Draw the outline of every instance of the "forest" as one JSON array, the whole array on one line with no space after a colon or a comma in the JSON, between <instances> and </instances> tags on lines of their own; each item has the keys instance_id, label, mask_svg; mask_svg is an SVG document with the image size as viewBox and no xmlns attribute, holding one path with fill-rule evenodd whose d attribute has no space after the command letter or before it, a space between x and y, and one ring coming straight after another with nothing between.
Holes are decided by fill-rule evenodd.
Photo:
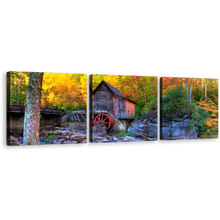
<instances>
[{"instance_id":1,"label":"forest","mask_svg":"<svg viewBox=\"0 0 220 220\"><path fill-rule=\"evenodd\" d=\"M156 99L157 98L158 90L158 79L156 74L149 74L149 76L131 74L123 75L113 75L101 74L99 75L97 74L92 76L92 91L97 87L102 80L103 80L110 84L121 92L121 94L131 100L136 102L135 109L135 117L139 118L144 117L147 108L148 108L149 104L151 101Z\"/></svg>"},{"instance_id":2,"label":"forest","mask_svg":"<svg viewBox=\"0 0 220 220\"><path fill-rule=\"evenodd\" d=\"M202 138L216 138L219 131L219 121L220 115L219 111L220 93L220 77L207 77L199 78L190 75L173 77L162 76L162 93L163 98L162 113L163 117L171 118L177 115L190 114L191 119L189 125L194 129L196 124L199 128L199 136ZM87 74L74 72L62 73L54 72L44 72L42 84L41 99L41 107L48 107L66 110L83 110L87 109ZM144 76L132 74L122 75L100 74L92 75L92 91L96 88L103 79L116 88L126 97L131 100L136 102L135 109L135 118L140 119L146 117L145 112L153 107L157 108L158 92L158 79L157 75ZM25 105L28 89L29 76L27 71L12 71L5 73L10 76L10 80L6 80L6 105Z\"/></svg>"},{"instance_id":3,"label":"forest","mask_svg":"<svg viewBox=\"0 0 220 220\"><path fill-rule=\"evenodd\" d=\"M56 73L47 73L45 72L43 76L42 88L41 97L41 107L48 107L66 110L85 110L87 101L87 78L86 74L78 74ZM153 102L156 103L157 99L157 77L138 76L118 75L104 75L92 74L92 90L94 90L99 83L104 80L116 88L126 97L136 102L136 112L137 116L141 115L144 109L148 107L149 103ZM9 79L7 81L9 90L7 94L7 105L25 105L28 91L29 73L27 72L19 72L11 71L8 75Z\"/></svg>"},{"instance_id":4,"label":"forest","mask_svg":"<svg viewBox=\"0 0 220 220\"><path fill-rule=\"evenodd\" d=\"M85 110L87 103L87 74L79 74L57 73L46 73L46 71L43 75L42 87L41 96L41 107L58 109L69 110ZM7 76L7 89L8 87L7 96L7 105L26 105L26 99L28 91L29 76L29 72L19 72L11 71Z\"/></svg>"},{"instance_id":5,"label":"forest","mask_svg":"<svg viewBox=\"0 0 220 220\"><path fill-rule=\"evenodd\" d=\"M175 117L182 117L185 115L189 115L190 119L189 123L189 127L198 132L200 138L218 138L218 79L192 78L167 77L163 77L161 80L161 118L166 118L171 119Z\"/></svg>"}]
</instances>

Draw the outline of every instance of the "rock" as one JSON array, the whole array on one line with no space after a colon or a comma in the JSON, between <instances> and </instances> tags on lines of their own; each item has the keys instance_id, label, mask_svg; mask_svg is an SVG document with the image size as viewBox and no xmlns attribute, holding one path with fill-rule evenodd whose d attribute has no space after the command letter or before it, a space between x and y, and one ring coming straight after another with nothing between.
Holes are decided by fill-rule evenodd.
<instances>
[{"instance_id":1,"label":"rock","mask_svg":"<svg viewBox=\"0 0 220 220\"><path fill-rule=\"evenodd\" d=\"M54 135L65 135L70 133L70 131L62 130L56 130L58 131L54 131Z\"/></svg>"},{"instance_id":2,"label":"rock","mask_svg":"<svg viewBox=\"0 0 220 220\"><path fill-rule=\"evenodd\" d=\"M48 135L53 135L54 133L54 131L48 131Z\"/></svg>"},{"instance_id":3,"label":"rock","mask_svg":"<svg viewBox=\"0 0 220 220\"><path fill-rule=\"evenodd\" d=\"M127 132L131 132L132 128L130 125L127 130Z\"/></svg>"},{"instance_id":4,"label":"rock","mask_svg":"<svg viewBox=\"0 0 220 220\"><path fill-rule=\"evenodd\" d=\"M152 118L152 114L148 111L145 112L145 113L147 121L150 121Z\"/></svg>"},{"instance_id":5,"label":"rock","mask_svg":"<svg viewBox=\"0 0 220 220\"><path fill-rule=\"evenodd\" d=\"M92 132L95 133L100 133L107 134L107 129L100 121L96 126L92 126Z\"/></svg>"},{"instance_id":6,"label":"rock","mask_svg":"<svg viewBox=\"0 0 220 220\"><path fill-rule=\"evenodd\" d=\"M80 143L87 143L87 140L85 140Z\"/></svg>"},{"instance_id":7,"label":"rock","mask_svg":"<svg viewBox=\"0 0 220 220\"><path fill-rule=\"evenodd\" d=\"M16 138L11 135L8 139L7 142L8 145L13 146L20 146L20 144L18 140L16 139L18 138Z\"/></svg>"},{"instance_id":8,"label":"rock","mask_svg":"<svg viewBox=\"0 0 220 220\"><path fill-rule=\"evenodd\" d=\"M77 133L74 135L70 136L70 141L74 141L81 142L85 140L86 138L87 140L87 135L81 133Z\"/></svg>"},{"instance_id":9,"label":"rock","mask_svg":"<svg viewBox=\"0 0 220 220\"><path fill-rule=\"evenodd\" d=\"M157 116L155 117L153 117L150 122L155 124L159 123L158 122Z\"/></svg>"},{"instance_id":10,"label":"rock","mask_svg":"<svg viewBox=\"0 0 220 220\"><path fill-rule=\"evenodd\" d=\"M143 141L143 140L132 137L129 136L125 136L124 140L122 141L125 142L130 142Z\"/></svg>"},{"instance_id":11,"label":"rock","mask_svg":"<svg viewBox=\"0 0 220 220\"><path fill-rule=\"evenodd\" d=\"M60 142L65 141L66 141L66 139L62 138L58 140L62 141Z\"/></svg>"},{"instance_id":12,"label":"rock","mask_svg":"<svg viewBox=\"0 0 220 220\"><path fill-rule=\"evenodd\" d=\"M70 137L71 136L64 136L64 138L68 140Z\"/></svg>"},{"instance_id":13,"label":"rock","mask_svg":"<svg viewBox=\"0 0 220 220\"><path fill-rule=\"evenodd\" d=\"M48 130L41 130L40 133L40 135L44 136L48 136Z\"/></svg>"},{"instance_id":14,"label":"rock","mask_svg":"<svg viewBox=\"0 0 220 220\"><path fill-rule=\"evenodd\" d=\"M71 130L76 130L85 131L87 129L87 125L81 125L73 124L69 124Z\"/></svg>"},{"instance_id":15,"label":"rock","mask_svg":"<svg viewBox=\"0 0 220 220\"><path fill-rule=\"evenodd\" d=\"M194 132L191 128L190 130L188 126L189 119L185 119L181 121L171 121L165 125L167 126L165 127L163 127L162 130L162 140L194 140L198 138L198 132Z\"/></svg>"},{"instance_id":16,"label":"rock","mask_svg":"<svg viewBox=\"0 0 220 220\"><path fill-rule=\"evenodd\" d=\"M77 141L67 141L66 144L77 144Z\"/></svg>"},{"instance_id":17,"label":"rock","mask_svg":"<svg viewBox=\"0 0 220 220\"><path fill-rule=\"evenodd\" d=\"M53 126L49 125L48 126L44 126L44 129L48 130L53 128Z\"/></svg>"},{"instance_id":18,"label":"rock","mask_svg":"<svg viewBox=\"0 0 220 220\"><path fill-rule=\"evenodd\" d=\"M100 136L104 136L104 134L102 133L92 133L92 137Z\"/></svg>"},{"instance_id":19,"label":"rock","mask_svg":"<svg viewBox=\"0 0 220 220\"><path fill-rule=\"evenodd\" d=\"M96 136L92 138L92 142L95 143L101 143L110 142L106 137Z\"/></svg>"},{"instance_id":20,"label":"rock","mask_svg":"<svg viewBox=\"0 0 220 220\"><path fill-rule=\"evenodd\" d=\"M157 138L148 138L150 142L151 141L157 141Z\"/></svg>"},{"instance_id":21,"label":"rock","mask_svg":"<svg viewBox=\"0 0 220 220\"><path fill-rule=\"evenodd\" d=\"M182 118L178 117L176 117L171 120L163 118L162 123L162 139L163 141L170 140L194 140L198 138L198 132L194 132L190 130L188 125L189 119L188 120L189 115L184 115ZM135 138L139 138L140 137L146 139L158 141L158 123L153 123L154 119L153 117L150 123L149 121L145 120L135 120L135 121L130 129L132 134Z\"/></svg>"},{"instance_id":22,"label":"rock","mask_svg":"<svg viewBox=\"0 0 220 220\"><path fill-rule=\"evenodd\" d=\"M54 135L54 137L58 139L58 138L62 138L64 136L60 135Z\"/></svg>"},{"instance_id":23,"label":"rock","mask_svg":"<svg viewBox=\"0 0 220 220\"><path fill-rule=\"evenodd\" d=\"M131 132L132 136L137 137L142 137L144 134L146 137L147 133L147 124L141 124L140 122L136 124L136 125L132 127Z\"/></svg>"},{"instance_id":24,"label":"rock","mask_svg":"<svg viewBox=\"0 0 220 220\"><path fill-rule=\"evenodd\" d=\"M158 125L157 124L149 123L148 123L146 127L147 135L149 137L153 138L157 138Z\"/></svg>"},{"instance_id":25,"label":"rock","mask_svg":"<svg viewBox=\"0 0 220 220\"><path fill-rule=\"evenodd\" d=\"M114 142L113 138L111 137L108 138L109 142Z\"/></svg>"},{"instance_id":26,"label":"rock","mask_svg":"<svg viewBox=\"0 0 220 220\"><path fill-rule=\"evenodd\" d=\"M107 128L104 126L103 125L102 132L103 134L107 134L108 132L107 133Z\"/></svg>"}]
</instances>

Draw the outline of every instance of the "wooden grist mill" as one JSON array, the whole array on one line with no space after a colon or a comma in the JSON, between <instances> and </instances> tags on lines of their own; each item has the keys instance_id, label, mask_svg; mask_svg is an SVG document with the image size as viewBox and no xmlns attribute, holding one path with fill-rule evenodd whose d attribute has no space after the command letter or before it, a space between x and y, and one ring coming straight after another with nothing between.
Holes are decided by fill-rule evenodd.
<instances>
[{"instance_id":1,"label":"wooden grist mill","mask_svg":"<svg viewBox=\"0 0 220 220\"><path fill-rule=\"evenodd\" d=\"M90 106L92 106L92 111L90 111L90 124L94 126L101 122L107 129L107 130L111 130L112 129L116 131L119 130L123 130L125 129L121 127L128 127L129 123L133 120L135 119L135 102L132 101L127 98L121 94L119 90L104 81L102 81L96 88L92 93L90 97ZM124 125L121 124L123 123Z\"/></svg>"}]
</instances>

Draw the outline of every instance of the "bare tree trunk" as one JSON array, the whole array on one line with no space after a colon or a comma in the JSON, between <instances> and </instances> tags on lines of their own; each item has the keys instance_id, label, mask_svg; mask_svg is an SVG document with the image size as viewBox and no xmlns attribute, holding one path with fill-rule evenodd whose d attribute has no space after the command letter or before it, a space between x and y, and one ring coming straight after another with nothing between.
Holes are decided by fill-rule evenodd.
<instances>
[{"instance_id":1,"label":"bare tree trunk","mask_svg":"<svg viewBox=\"0 0 220 220\"><path fill-rule=\"evenodd\" d=\"M43 77L43 73L42 73L33 72L29 73L29 81L28 92L27 96L25 109L24 126L23 136L24 140L24 145L35 145L39 144L39 139L40 119L41 98L42 81Z\"/></svg>"},{"instance_id":2,"label":"bare tree trunk","mask_svg":"<svg viewBox=\"0 0 220 220\"><path fill-rule=\"evenodd\" d=\"M182 81L182 76L181 79L181 88L183 88Z\"/></svg>"},{"instance_id":3,"label":"bare tree trunk","mask_svg":"<svg viewBox=\"0 0 220 220\"><path fill-rule=\"evenodd\" d=\"M205 78L205 100L207 97L207 82Z\"/></svg>"},{"instance_id":4,"label":"bare tree trunk","mask_svg":"<svg viewBox=\"0 0 220 220\"><path fill-rule=\"evenodd\" d=\"M191 104L192 94L192 90L193 78L191 79L190 92L190 102Z\"/></svg>"},{"instance_id":5,"label":"bare tree trunk","mask_svg":"<svg viewBox=\"0 0 220 220\"><path fill-rule=\"evenodd\" d=\"M186 78L186 92L188 96L188 78Z\"/></svg>"},{"instance_id":6,"label":"bare tree trunk","mask_svg":"<svg viewBox=\"0 0 220 220\"><path fill-rule=\"evenodd\" d=\"M146 105L147 98L146 95L146 80L145 83L145 93L144 91L145 97L145 107Z\"/></svg>"},{"instance_id":7,"label":"bare tree trunk","mask_svg":"<svg viewBox=\"0 0 220 220\"><path fill-rule=\"evenodd\" d=\"M18 93L18 82L17 77L16 75L16 81L15 79L16 83L15 95L16 105L18 105L18 99L17 101Z\"/></svg>"}]
</instances>

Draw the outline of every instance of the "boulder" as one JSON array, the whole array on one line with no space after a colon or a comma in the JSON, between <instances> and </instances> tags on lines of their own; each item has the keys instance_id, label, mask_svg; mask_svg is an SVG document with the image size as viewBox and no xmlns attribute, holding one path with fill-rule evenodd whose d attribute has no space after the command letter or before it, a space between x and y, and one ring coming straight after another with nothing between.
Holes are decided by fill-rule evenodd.
<instances>
[{"instance_id":1,"label":"boulder","mask_svg":"<svg viewBox=\"0 0 220 220\"><path fill-rule=\"evenodd\" d=\"M107 128L104 126L103 125L102 132L103 134L107 134L108 132L107 133Z\"/></svg>"},{"instance_id":2,"label":"boulder","mask_svg":"<svg viewBox=\"0 0 220 220\"><path fill-rule=\"evenodd\" d=\"M66 144L77 144L77 141L67 141Z\"/></svg>"},{"instance_id":3,"label":"boulder","mask_svg":"<svg viewBox=\"0 0 220 220\"><path fill-rule=\"evenodd\" d=\"M134 124L132 128L131 127L131 132L134 137L140 137L145 139L152 138L157 138L157 133L158 125L153 123L149 123L148 120L144 119L146 120L139 120L135 123Z\"/></svg>"},{"instance_id":4,"label":"boulder","mask_svg":"<svg viewBox=\"0 0 220 220\"><path fill-rule=\"evenodd\" d=\"M87 140L87 135L81 133L77 133L74 135L70 136L70 141L74 141L81 142L85 140L86 138Z\"/></svg>"},{"instance_id":5,"label":"boulder","mask_svg":"<svg viewBox=\"0 0 220 220\"><path fill-rule=\"evenodd\" d=\"M51 130L49 129L53 129L53 126L49 125L45 126L44 125L44 129Z\"/></svg>"},{"instance_id":6,"label":"boulder","mask_svg":"<svg viewBox=\"0 0 220 220\"><path fill-rule=\"evenodd\" d=\"M63 138L63 136L61 135L54 135L54 136L56 139L61 138Z\"/></svg>"},{"instance_id":7,"label":"boulder","mask_svg":"<svg viewBox=\"0 0 220 220\"><path fill-rule=\"evenodd\" d=\"M48 135L53 135L54 133L54 131L48 131Z\"/></svg>"},{"instance_id":8,"label":"boulder","mask_svg":"<svg viewBox=\"0 0 220 220\"><path fill-rule=\"evenodd\" d=\"M56 130L55 132L54 130L54 135L66 135L70 133L70 131L66 130Z\"/></svg>"},{"instance_id":9,"label":"boulder","mask_svg":"<svg viewBox=\"0 0 220 220\"><path fill-rule=\"evenodd\" d=\"M94 133L98 133L107 134L107 129L100 121L96 126L92 126L92 132Z\"/></svg>"},{"instance_id":10,"label":"boulder","mask_svg":"<svg viewBox=\"0 0 220 220\"><path fill-rule=\"evenodd\" d=\"M157 138L158 125L157 124L149 123L146 125L146 128L147 136L151 138Z\"/></svg>"},{"instance_id":11,"label":"boulder","mask_svg":"<svg viewBox=\"0 0 220 220\"><path fill-rule=\"evenodd\" d=\"M127 132L131 132L132 131L132 127L130 125L127 130Z\"/></svg>"},{"instance_id":12,"label":"boulder","mask_svg":"<svg viewBox=\"0 0 220 220\"><path fill-rule=\"evenodd\" d=\"M189 121L189 119L185 118L181 120L180 121L179 119L180 118L169 121L163 122L161 124L161 129L160 133L162 141L163 140L175 140L192 139L197 139L198 137L198 132L194 132L188 125Z\"/></svg>"},{"instance_id":13,"label":"boulder","mask_svg":"<svg viewBox=\"0 0 220 220\"><path fill-rule=\"evenodd\" d=\"M157 141L157 138L148 138L149 141Z\"/></svg>"},{"instance_id":14,"label":"boulder","mask_svg":"<svg viewBox=\"0 0 220 220\"><path fill-rule=\"evenodd\" d=\"M152 114L148 111L145 112L146 118L147 121L151 121L152 119Z\"/></svg>"},{"instance_id":15,"label":"boulder","mask_svg":"<svg viewBox=\"0 0 220 220\"><path fill-rule=\"evenodd\" d=\"M96 126L92 126L92 133L97 133Z\"/></svg>"},{"instance_id":16,"label":"boulder","mask_svg":"<svg viewBox=\"0 0 220 220\"><path fill-rule=\"evenodd\" d=\"M61 142L54 142L54 144L61 144Z\"/></svg>"},{"instance_id":17,"label":"boulder","mask_svg":"<svg viewBox=\"0 0 220 220\"><path fill-rule=\"evenodd\" d=\"M163 117L162 124L162 139L163 141L170 140L194 140L198 138L198 132L195 132L190 129L189 128L188 124L189 120L189 115L184 115L182 118L178 117L176 117L171 120L164 118ZM131 134L136 138L142 138L157 141L158 139L158 123L154 123L152 122L157 120L153 117L151 117L151 123L148 119L140 120L134 120L130 127L128 131L131 131Z\"/></svg>"},{"instance_id":18,"label":"boulder","mask_svg":"<svg viewBox=\"0 0 220 220\"><path fill-rule=\"evenodd\" d=\"M86 138L85 140L80 143L87 143L87 142Z\"/></svg>"},{"instance_id":19,"label":"boulder","mask_svg":"<svg viewBox=\"0 0 220 220\"><path fill-rule=\"evenodd\" d=\"M8 145L13 146L20 146L20 144L17 139L16 137L15 139L15 137L11 135L8 139L7 142Z\"/></svg>"},{"instance_id":20,"label":"boulder","mask_svg":"<svg viewBox=\"0 0 220 220\"><path fill-rule=\"evenodd\" d=\"M101 143L110 142L107 138L103 137L96 137L95 140L96 142Z\"/></svg>"},{"instance_id":21,"label":"boulder","mask_svg":"<svg viewBox=\"0 0 220 220\"><path fill-rule=\"evenodd\" d=\"M122 141L125 142L132 142L143 141L143 140L132 137L128 136L125 136L124 140Z\"/></svg>"}]
</instances>

